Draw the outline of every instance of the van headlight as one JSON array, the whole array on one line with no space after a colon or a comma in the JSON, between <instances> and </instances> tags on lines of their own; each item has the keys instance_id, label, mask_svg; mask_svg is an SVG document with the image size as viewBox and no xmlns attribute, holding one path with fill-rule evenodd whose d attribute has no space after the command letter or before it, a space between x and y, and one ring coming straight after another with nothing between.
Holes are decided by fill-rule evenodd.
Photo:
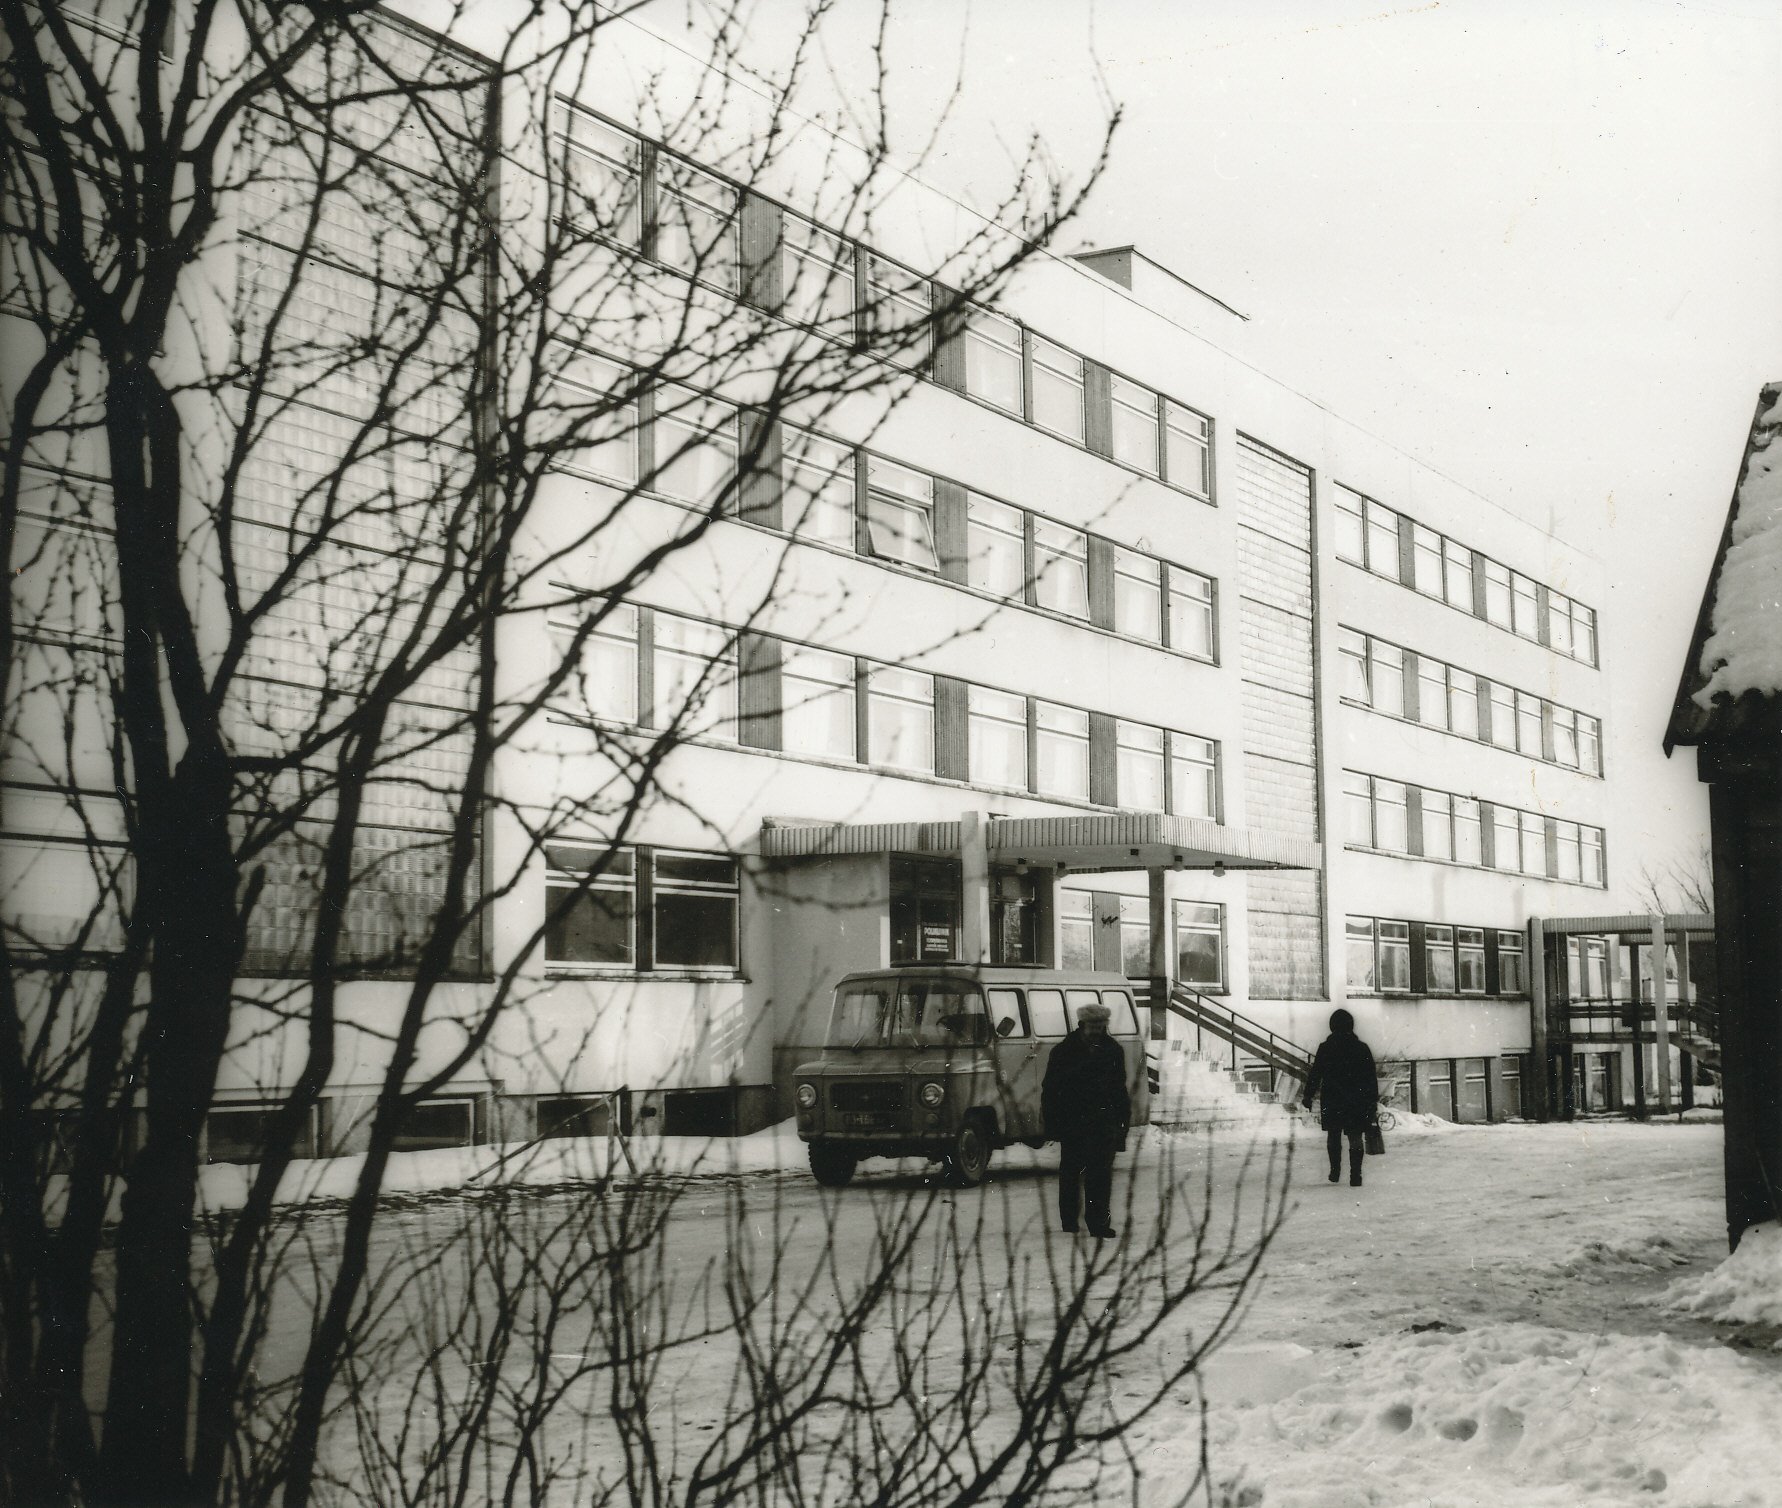
<instances>
[{"instance_id":1,"label":"van headlight","mask_svg":"<svg viewBox=\"0 0 1782 1508\"><path fill-rule=\"evenodd\" d=\"M923 1105L929 1108L939 1107L945 1096L945 1088L943 1084L936 1082L931 1082L923 1085L919 1092L919 1097Z\"/></svg>"},{"instance_id":2,"label":"van headlight","mask_svg":"<svg viewBox=\"0 0 1782 1508\"><path fill-rule=\"evenodd\" d=\"M796 1100L799 1107L805 1109L812 1108L816 1103L818 1097L816 1087L810 1083L801 1083L797 1086L796 1095Z\"/></svg>"}]
</instances>

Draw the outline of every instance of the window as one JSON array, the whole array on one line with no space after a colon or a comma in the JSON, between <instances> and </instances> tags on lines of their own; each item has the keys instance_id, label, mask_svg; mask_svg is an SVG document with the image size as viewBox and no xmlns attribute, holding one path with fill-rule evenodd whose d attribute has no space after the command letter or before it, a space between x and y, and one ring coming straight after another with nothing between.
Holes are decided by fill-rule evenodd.
<instances>
[{"instance_id":1,"label":"window","mask_svg":"<svg viewBox=\"0 0 1782 1508\"><path fill-rule=\"evenodd\" d=\"M1563 881L1578 882L1582 875L1582 857L1579 825L1575 822L1561 821L1556 824L1555 838L1557 878Z\"/></svg>"},{"instance_id":2,"label":"window","mask_svg":"<svg viewBox=\"0 0 1782 1508\"><path fill-rule=\"evenodd\" d=\"M1093 941L1094 937L1093 901L1090 893L1061 888L1056 893L1055 905L1059 920L1059 966L1063 969L1094 969ZM1036 1017L1035 1032L1042 1030ZM1029 1004L1033 1006L1033 995L1030 991Z\"/></svg>"},{"instance_id":3,"label":"window","mask_svg":"<svg viewBox=\"0 0 1782 1508\"><path fill-rule=\"evenodd\" d=\"M1083 619L1089 618L1088 587L1088 542L1086 534L1035 517L1034 522L1034 592L1037 605Z\"/></svg>"},{"instance_id":4,"label":"window","mask_svg":"<svg viewBox=\"0 0 1782 1508\"><path fill-rule=\"evenodd\" d=\"M546 843L546 962L630 967L635 959L636 870L634 851L572 844Z\"/></svg>"},{"instance_id":5,"label":"window","mask_svg":"<svg viewBox=\"0 0 1782 1508\"><path fill-rule=\"evenodd\" d=\"M674 157L658 156L656 258L665 265L735 293L739 285L737 192L720 180Z\"/></svg>"},{"instance_id":6,"label":"window","mask_svg":"<svg viewBox=\"0 0 1782 1508\"><path fill-rule=\"evenodd\" d=\"M1472 739L1479 738L1477 680L1472 674L1450 667L1449 672L1449 694L1450 727L1453 732Z\"/></svg>"},{"instance_id":7,"label":"window","mask_svg":"<svg viewBox=\"0 0 1782 1508\"><path fill-rule=\"evenodd\" d=\"M1399 539L1399 517L1395 512L1372 500L1366 500L1366 512L1368 568L1373 573L1395 581L1400 580Z\"/></svg>"},{"instance_id":8,"label":"window","mask_svg":"<svg viewBox=\"0 0 1782 1508\"><path fill-rule=\"evenodd\" d=\"M1112 410L1112 452L1115 458L1153 475L1160 474L1158 406L1158 394L1122 377L1114 376L1109 379Z\"/></svg>"},{"instance_id":9,"label":"window","mask_svg":"<svg viewBox=\"0 0 1782 1508\"><path fill-rule=\"evenodd\" d=\"M1473 557L1470 549L1445 539L1443 543L1445 600L1452 606L1471 614L1474 606L1473 585Z\"/></svg>"},{"instance_id":10,"label":"window","mask_svg":"<svg viewBox=\"0 0 1782 1508\"><path fill-rule=\"evenodd\" d=\"M933 482L928 476L873 456L868 463L867 531L872 554L932 571L938 567L932 524L933 504Z\"/></svg>"},{"instance_id":11,"label":"window","mask_svg":"<svg viewBox=\"0 0 1782 1508\"><path fill-rule=\"evenodd\" d=\"M1336 554L1342 559L1365 566L1366 558L1364 511L1363 501L1359 496L1339 487L1336 492Z\"/></svg>"},{"instance_id":12,"label":"window","mask_svg":"<svg viewBox=\"0 0 1782 1508\"><path fill-rule=\"evenodd\" d=\"M1517 745L1522 753L1537 759L1543 757L1541 702L1539 698L1517 690L1514 695L1517 727Z\"/></svg>"},{"instance_id":13,"label":"window","mask_svg":"<svg viewBox=\"0 0 1782 1508\"><path fill-rule=\"evenodd\" d=\"M628 486L638 481L639 406L633 393L622 404L614 401L627 393L632 374L616 362L578 352L566 363L557 381L558 398L565 410L564 419L586 425L587 443L575 449L571 467Z\"/></svg>"},{"instance_id":14,"label":"window","mask_svg":"<svg viewBox=\"0 0 1782 1508\"><path fill-rule=\"evenodd\" d=\"M739 449L736 410L674 385L662 385L656 392L656 489L667 496L708 509L720 502L735 479Z\"/></svg>"},{"instance_id":15,"label":"window","mask_svg":"<svg viewBox=\"0 0 1782 1508\"><path fill-rule=\"evenodd\" d=\"M1162 569L1158 560L1117 546L1114 551L1115 627L1119 632L1154 642L1161 642L1163 635L1162 606Z\"/></svg>"},{"instance_id":16,"label":"window","mask_svg":"<svg viewBox=\"0 0 1782 1508\"><path fill-rule=\"evenodd\" d=\"M984 311L973 311L967 318L964 331L965 383L967 392L1017 416L1023 414L1022 345L1020 326L1005 317Z\"/></svg>"},{"instance_id":17,"label":"window","mask_svg":"<svg viewBox=\"0 0 1782 1508\"><path fill-rule=\"evenodd\" d=\"M1406 788L1402 783L1377 779L1373 781L1375 818L1375 847L1383 851L1401 853L1408 852L1408 832Z\"/></svg>"},{"instance_id":18,"label":"window","mask_svg":"<svg viewBox=\"0 0 1782 1508\"><path fill-rule=\"evenodd\" d=\"M1457 979L1454 928L1431 923L1425 927L1425 956L1426 990L1430 993L1447 994L1455 992Z\"/></svg>"},{"instance_id":19,"label":"window","mask_svg":"<svg viewBox=\"0 0 1782 1508\"><path fill-rule=\"evenodd\" d=\"M1549 591L1548 617L1549 645L1557 652L1570 656L1574 651L1574 646L1570 599L1557 592Z\"/></svg>"},{"instance_id":20,"label":"window","mask_svg":"<svg viewBox=\"0 0 1782 1508\"><path fill-rule=\"evenodd\" d=\"M1573 604L1574 645L1573 657L1593 666L1597 664L1596 633L1596 618L1593 610L1578 604Z\"/></svg>"},{"instance_id":21,"label":"window","mask_svg":"<svg viewBox=\"0 0 1782 1508\"><path fill-rule=\"evenodd\" d=\"M1536 876L1545 876L1547 872L1547 860L1544 819L1540 814L1526 811L1520 813L1521 839L1521 865L1523 873Z\"/></svg>"},{"instance_id":22,"label":"window","mask_svg":"<svg viewBox=\"0 0 1782 1508\"><path fill-rule=\"evenodd\" d=\"M737 711L736 647L725 628L660 613L654 615L655 728L676 728L682 735L695 734L718 739L734 740Z\"/></svg>"},{"instance_id":23,"label":"window","mask_svg":"<svg viewBox=\"0 0 1782 1508\"><path fill-rule=\"evenodd\" d=\"M1120 918L1119 922L1122 971L1128 978L1145 979L1151 974L1149 904L1147 898L1122 896L1119 902ZM1069 995L1086 995L1093 1001L1093 992L1073 992ZM1072 1020L1076 1003L1090 1003L1072 999Z\"/></svg>"},{"instance_id":24,"label":"window","mask_svg":"<svg viewBox=\"0 0 1782 1508\"><path fill-rule=\"evenodd\" d=\"M1517 745L1517 736L1515 714L1515 694L1512 689L1497 681L1489 684L1490 720L1490 741L1494 746L1514 750Z\"/></svg>"},{"instance_id":25,"label":"window","mask_svg":"<svg viewBox=\"0 0 1782 1508\"><path fill-rule=\"evenodd\" d=\"M1179 900L1174 903L1177 975L1181 981L1196 988L1218 990L1224 987L1223 956L1223 907L1218 904Z\"/></svg>"},{"instance_id":26,"label":"window","mask_svg":"<svg viewBox=\"0 0 1782 1508\"><path fill-rule=\"evenodd\" d=\"M1447 668L1443 663L1420 656L1418 663L1419 692L1418 711L1420 721L1429 726L1446 729L1449 725L1447 681Z\"/></svg>"},{"instance_id":27,"label":"window","mask_svg":"<svg viewBox=\"0 0 1782 1508\"><path fill-rule=\"evenodd\" d=\"M1085 711L1039 702L1036 706L1037 788L1039 794L1087 800L1088 795L1089 719Z\"/></svg>"},{"instance_id":28,"label":"window","mask_svg":"<svg viewBox=\"0 0 1782 1508\"><path fill-rule=\"evenodd\" d=\"M800 537L852 551L856 544L854 454L849 448L806 432L788 428L783 431L782 450L785 522L790 532Z\"/></svg>"},{"instance_id":29,"label":"window","mask_svg":"<svg viewBox=\"0 0 1782 1508\"><path fill-rule=\"evenodd\" d=\"M1500 930L1496 932L1499 984L1498 993L1504 995L1522 995L1527 993L1528 986L1525 968L1525 938L1520 932Z\"/></svg>"},{"instance_id":30,"label":"window","mask_svg":"<svg viewBox=\"0 0 1782 1508\"><path fill-rule=\"evenodd\" d=\"M1171 757L1171 793L1173 810L1176 814L1218 820L1218 747L1216 742L1174 732L1170 735Z\"/></svg>"},{"instance_id":31,"label":"window","mask_svg":"<svg viewBox=\"0 0 1782 1508\"><path fill-rule=\"evenodd\" d=\"M1036 337L1031 339L1033 419L1035 423L1080 444L1084 442L1084 364L1082 358Z\"/></svg>"},{"instance_id":32,"label":"window","mask_svg":"<svg viewBox=\"0 0 1782 1508\"><path fill-rule=\"evenodd\" d=\"M1483 929L1463 927L1456 930L1458 958L1458 987L1461 994L1484 994L1486 987L1486 958Z\"/></svg>"},{"instance_id":33,"label":"window","mask_svg":"<svg viewBox=\"0 0 1782 1508\"><path fill-rule=\"evenodd\" d=\"M1210 579L1172 566L1168 572L1168 630L1170 647L1188 654L1211 660L1214 652L1214 621L1213 584Z\"/></svg>"},{"instance_id":34,"label":"window","mask_svg":"<svg viewBox=\"0 0 1782 1508\"><path fill-rule=\"evenodd\" d=\"M1569 768L1578 768L1579 762L1577 723L1577 714L1567 709L1555 707L1553 711L1554 756L1556 763Z\"/></svg>"},{"instance_id":35,"label":"window","mask_svg":"<svg viewBox=\"0 0 1782 1508\"><path fill-rule=\"evenodd\" d=\"M1165 425L1165 476L1170 483L1203 498L1211 496L1210 420L1165 398L1163 402Z\"/></svg>"},{"instance_id":36,"label":"window","mask_svg":"<svg viewBox=\"0 0 1782 1508\"><path fill-rule=\"evenodd\" d=\"M738 863L734 858L657 851L654 855L653 937L656 968L736 970L739 960L738 931L740 888Z\"/></svg>"},{"instance_id":37,"label":"window","mask_svg":"<svg viewBox=\"0 0 1782 1508\"><path fill-rule=\"evenodd\" d=\"M1439 599L1443 598L1443 540L1439 534L1421 525L1413 525L1414 587L1418 592Z\"/></svg>"},{"instance_id":38,"label":"window","mask_svg":"<svg viewBox=\"0 0 1782 1508\"><path fill-rule=\"evenodd\" d=\"M783 645L781 671L781 747L788 753L847 760L856 758L856 697L854 661L850 657L804 646Z\"/></svg>"},{"instance_id":39,"label":"window","mask_svg":"<svg viewBox=\"0 0 1782 1508\"><path fill-rule=\"evenodd\" d=\"M1600 719L1578 714L1579 767L1587 773L1600 776L1602 772L1601 745L1601 726Z\"/></svg>"},{"instance_id":40,"label":"window","mask_svg":"<svg viewBox=\"0 0 1782 1508\"><path fill-rule=\"evenodd\" d=\"M1404 675L1403 650L1378 640L1369 640L1369 665L1371 704L1376 710L1394 717L1402 717L1404 713Z\"/></svg>"},{"instance_id":41,"label":"window","mask_svg":"<svg viewBox=\"0 0 1782 1508\"><path fill-rule=\"evenodd\" d=\"M974 783L1025 790L1028 786L1027 707L1024 697L974 686L969 688L968 717L969 772Z\"/></svg>"},{"instance_id":42,"label":"window","mask_svg":"<svg viewBox=\"0 0 1782 1508\"><path fill-rule=\"evenodd\" d=\"M1366 775L1345 771L1344 777L1345 838L1347 843L1363 847L1373 847L1373 828L1369 780Z\"/></svg>"},{"instance_id":43,"label":"window","mask_svg":"<svg viewBox=\"0 0 1782 1508\"><path fill-rule=\"evenodd\" d=\"M1516 634L1527 639L1539 640L1538 599L1536 583L1518 573L1512 573L1512 627Z\"/></svg>"},{"instance_id":44,"label":"window","mask_svg":"<svg viewBox=\"0 0 1782 1508\"><path fill-rule=\"evenodd\" d=\"M879 257L867 255L868 327L885 341L887 358L901 365L919 366L927 364L931 351L931 330L929 322L932 294L927 281Z\"/></svg>"},{"instance_id":45,"label":"window","mask_svg":"<svg viewBox=\"0 0 1782 1508\"><path fill-rule=\"evenodd\" d=\"M1454 862L1476 867L1482 865L1482 824L1479 803L1474 799L1457 796L1453 797L1454 826Z\"/></svg>"},{"instance_id":46,"label":"window","mask_svg":"<svg viewBox=\"0 0 1782 1508\"><path fill-rule=\"evenodd\" d=\"M1382 992L1408 992L1410 985L1410 947L1408 922L1380 920L1376 924L1378 943L1378 971L1379 987Z\"/></svg>"},{"instance_id":47,"label":"window","mask_svg":"<svg viewBox=\"0 0 1782 1508\"><path fill-rule=\"evenodd\" d=\"M1488 559L1484 561L1486 609L1487 620L1495 625L1506 628L1510 626L1512 613L1511 575L1507 568Z\"/></svg>"},{"instance_id":48,"label":"window","mask_svg":"<svg viewBox=\"0 0 1782 1508\"><path fill-rule=\"evenodd\" d=\"M788 320L812 326L837 339L852 337L856 308L855 256L851 245L806 221L788 215L783 220L782 245L783 313Z\"/></svg>"},{"instance_id":49,"label":"window","mask_svg":"<svg viewBox=\"0 0 1782 1508\"><path fill-rule=\"evenodd\" d=\"M1370 701L1367 655L1368 648L1366 636L1346 628L1340 629L1338 641L1340 664L1340 696L1366 705Z\"/></svg>"},{"instance_id":50,"label":"window","mask_svg":"<svg viewBox=\"0 0 1782 1508\"><path fill-rule=\"evenodd\" d=\"M1378 989L1375 949L1374 926L1372 918L1350 916L1346 918L1346 982L1349 990L1373 992Z\"/></svg>"},{"instance_id":51,"label":"window","mask_svg":"<svg viewBox=\"0 0 1782 1508\"><path fill-rule=\"evenodd\" d=\"M969 494L967 503L968 557L967 569L969 585L1019 602L1025 598L1026 565L1023 515L1021 510L976 494Z\"/></svg>"},{"instance_id":52,"label":"window","mask_svg":"<svg viewBox=\"0 0 1782 1508\"><path fill-rule=\"evenodd\" d=\"M638 246L641 232L641 149L638 141L581 111L562 106L558 118L566 144L565 163L568 219L590 226L600 234L627 246Z\"/></svg>"},{"instance_id":53,"label":"window","mask_svg":"<svg viewBox=\"0 0 1782 1508\"><path fill-rule=\"evenodd\" d=\"M1606 885L1606 871L1602 830L1594 827L1581 827L1582 873L1584 882L1598 886Z\"/></svg>"},{"instance_id":54,"label":"window","mask_svg":"<svg viewBox=\"0 0 1782 1508\"><path fill-rule=\"evenodd\" d=\"M934 773L934 693L931 675L879 665L868 672L868 738L870 763L886 767L929 774Z\"/></svg>"},{"instance_id":55,"label":"window","mask_svg":"<svg viewBox=\"0 0 1782 1508\"><path fill-rule=\"evenodd\" d=\"M1448 794L1424 789L1421 793L1421 831L1423 856L1430 859L1449 860L1454 859L1452 824L1452 799Z\"/></svg>"},{"instance_id":56,"label":"window","mask_svg":"<svg viewBox=\"0 0 1782 1508\"><path fill-rule=\"evenodd\" d=\"M1143 724L1119 721L1116 725L1117 784L1117 803L1121 808L1151 811L1164 811L1164 738L1162 730Z\"/></svg>"},{"instance_id":57,"label":"window","mask_svg":"<svg viewBox=\"0 0 1782 1508\"><path fill-rule=\"evenodd\" d=\"M594 718L626 724L636 724L639 715L638 610L631 604L615 604L601 616L595 629L584 639L579 675L579 688L586 713ZM559 632L574 632L568 625L559 625Z\"/></svg>"},{"instance_id":58,"label":"window","mask_svg":"<svg viewBox=\"0 0 1782 1508\"><path fill-rule=\"evenodd\" d=\"M1499 871L1514 872L1520 871L1520 814L1515 809L1496 804L1493 808L1494 855L1493 867Z\"/></svg>"}]
</instances>

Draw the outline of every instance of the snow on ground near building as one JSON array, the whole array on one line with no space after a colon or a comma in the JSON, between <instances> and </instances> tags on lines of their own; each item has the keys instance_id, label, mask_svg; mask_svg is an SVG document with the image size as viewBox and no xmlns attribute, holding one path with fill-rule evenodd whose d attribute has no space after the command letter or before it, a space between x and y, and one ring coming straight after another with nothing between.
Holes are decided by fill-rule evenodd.
<instances>
[{"instance_id":1,"label":"snow on ground near building","mask_svg":"<svg viewBox=\"0 0 1782 1508\"><path fill-rule=\"evenodd\" d=\"M1710 635L1701 649L1700 670L1708 678L1694 698L1705 709L1721 691L1736 699L1747 690L1767 695L1782 692L1782 446L1774 443L1782 428L1782 398L1778 398L1756 419L1750 461L1739 490L1731 538L1714 585L1715 599Z\"/></svg>"},{"instance_id":2,"label":"snow on ground near building","mask_svg":"<svg viewBox=\"0 0 1782 1508\"><path fill-rule=\"evenodd\" d=\"M1292 1211L1267 1257L1262 1284L1235 1338L1202 1370L1218 1508L1782 1508L1775 1443L1782 1426L1782 1240L1773 1228L1748 1236L1734 1260L1726 1261L1720 1125L1606 1121L1466 1127L1404 1115L1359 1190L1324 1182L1322 1134L1280 1113L1262 1122L1262 1137L1293 1156ZM817 1195L789 1124L734 1141L655 1138L632 1143L643 1168L665 1174L778 1176L805 1208L845 1211L851 1199L900 1197L917 1165L868 1162L854 1188ZM597 1176L607 1167L604 1141L553 1141L522 1149L471 1148L401 1155L392 1161L393 1192L447 1190L494 1169L535 1186ZM1174 1409L1140 1423L1132 1439L1146 1508L1175 1502L1198 1464L1198 1398L1183 1392ZM1231 1188L1257 1127L1202 1133L1146 1132L1119 1166L1135 1173L1176 1155ZM999 1153L991 1171L1018 1208L1043 1209L1056 1149ZM359 1163L344 1159L294 1168L291 1195L336 1198L348 1192ZM212 1206L239 1198L246 1170L209 1168L204 1193ZM685 1228L688 1261L725 1236L719 1223ZM1142 1229L1144 1176L1120 1184L1136 1196L1123 1218ZM991 1187L948 1194L959 1203L999 1193Z\"/></svg>"},{"instance_id":3,"label":"snow on ground near building","mask_svg":"<svg viewBox=\"0 0 1782 1508\"><path fill-rule=\"evenodd\" d=\"M1676 1312L1692 1314L1723 1323L1764 1325L1782 1328L1782 1225L1771 1223L1746 1230L1736 1251L1711 1272L1678 1280L1667 1289L1661 1300L1663 1307Z\"/></svg>"}]
</instances>

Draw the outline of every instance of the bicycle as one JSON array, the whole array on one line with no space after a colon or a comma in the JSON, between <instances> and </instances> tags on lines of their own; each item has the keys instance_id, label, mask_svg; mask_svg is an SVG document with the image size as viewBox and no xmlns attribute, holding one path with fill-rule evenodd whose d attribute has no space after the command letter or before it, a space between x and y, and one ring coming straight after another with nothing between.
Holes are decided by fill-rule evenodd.
<instances>
[{"instance_id":1,"label":"bicycle","mask_svg":"<svg viewBox=\"0 0 1782 1508\"><path fill-rule=\"evenodd\" d=\"M1394 1129L1396 1125L1396 1117L1393 1112L1383 1101L1377 1110L1376 1121L1382 1132Z\"/></svg>"}]
</instances>

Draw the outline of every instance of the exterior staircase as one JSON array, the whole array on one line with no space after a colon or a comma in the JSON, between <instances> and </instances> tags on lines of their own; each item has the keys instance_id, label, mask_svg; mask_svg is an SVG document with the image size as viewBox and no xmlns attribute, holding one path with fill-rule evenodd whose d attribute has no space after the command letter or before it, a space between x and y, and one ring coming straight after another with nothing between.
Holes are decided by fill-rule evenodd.
<instances>
[{"instance_id":1,"label":"exterior staircase","mask_svg":"<svg viewBox=\"0 0 1782 1508\"><path fill-rule=\"evenodd\" d=\"M1191 1032L1154 1045L1161 1050L1151 1067L1152 1124L1170 1128L1250 1124L1286 1116L1279 1102L1290 1098L1310 1072L1311 1058L1294 1043L1211 998L1178 983L1172 990L1166 1006L1172 1015L1192 1025ZM1268 1073L1267 1087L1245 1076L1243 1062L1261 1065Z\"/></svg>"}]
</instances>

